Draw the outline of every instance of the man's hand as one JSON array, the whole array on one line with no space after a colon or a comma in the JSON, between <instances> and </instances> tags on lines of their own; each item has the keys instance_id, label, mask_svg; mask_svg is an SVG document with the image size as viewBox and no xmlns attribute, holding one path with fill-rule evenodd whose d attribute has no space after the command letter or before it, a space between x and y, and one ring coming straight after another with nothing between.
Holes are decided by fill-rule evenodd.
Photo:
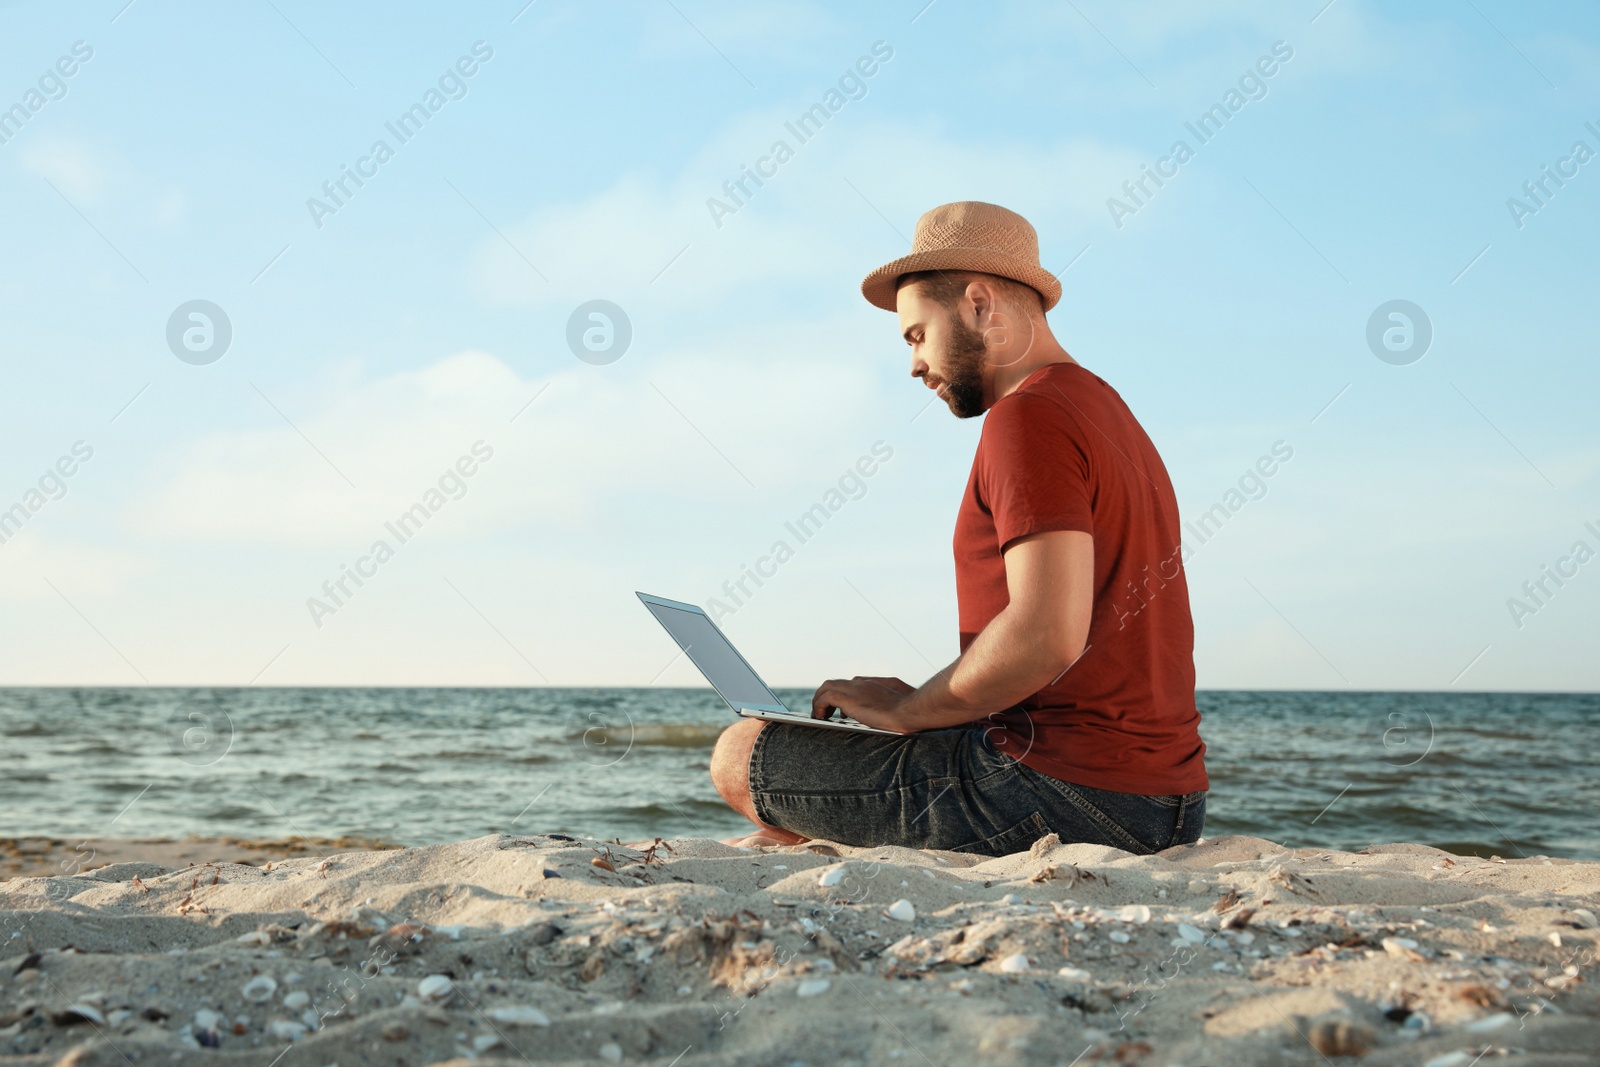
<instances>
[{"instance_id":1,"label":"man's hand","mask_svg":"<svg viewBox=\"0 0 1600 1067\"><path fill-rule=\"evenodd\" d=\"M1089 532L1053 530L1016 539L1004 553L1008 605L986 625L959 658L916 689L897 678L860 677L825 682L814 695L812 718L827 719L834 707L864 724L902 734L974 723L1015 705L1059 680L1088 648L1094 577L1094 542Z\"/></svg>"},{"instance_id":2,"label":"man's hand","mask_svg":"<svg viewBox=\"0 0 1600 1067\"><path fill-rule=\"evenodd\" d=\"M901 733L911 732L917 728L898 714L904 698L916 688L897 678L858 676L850 680L829 680L819 687L813 697L812 718L829 719L835 708L864 724Z\"/></svg>"}]
</instances>

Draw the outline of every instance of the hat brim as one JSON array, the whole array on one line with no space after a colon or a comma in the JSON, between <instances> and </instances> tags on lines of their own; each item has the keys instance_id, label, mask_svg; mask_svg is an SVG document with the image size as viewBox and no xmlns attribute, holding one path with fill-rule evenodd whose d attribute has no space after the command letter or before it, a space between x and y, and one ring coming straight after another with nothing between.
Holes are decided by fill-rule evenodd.
<instances>
[{"instance_id":1,"label":"hat brim","mask_svg":"<svg viewBox=\"0 0 1600 1067\"><path fill-rule=\"evenodd\" d=\"M1040 293L1046 312L1054 307L1061 295L1061 282L1052 274L1038 265L990 248L971 247L967 248L944 248L912 253L879 267L867 275L861 283L862 295L875 307L896 312L896 295L899 277L909 273L934 270L963 270L996 275L1028 285Z\"/></svg>"}]
</instances>

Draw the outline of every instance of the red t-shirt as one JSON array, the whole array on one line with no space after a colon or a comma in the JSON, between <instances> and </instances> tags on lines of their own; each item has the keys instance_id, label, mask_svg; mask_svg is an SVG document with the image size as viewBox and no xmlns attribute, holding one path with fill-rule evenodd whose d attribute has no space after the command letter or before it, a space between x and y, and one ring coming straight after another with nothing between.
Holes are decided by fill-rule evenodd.
<instances>
[{"instance_id":1,"label":"red t-shirt","mask_svg":"<svg viewBox=\"0 0 1600 1067\"><path fill-rule=\"evenodd\" d=\"M1076 663L1051 685L992 718L996 747L1044 774L1089 787L1143 795L1175 795L1209 788L1194 692L1193 627L1182 560L1178 508L1168 474L1153 444L1117 392L1097 376L1075 363L1055 363L1037 370L988 410L955 528L954 545L961 650L1009 603L1003 551L1022 536L1049 531L1088 531L1095 541L1093 606L1086 650Z\"/></svg>"}]
</instances>

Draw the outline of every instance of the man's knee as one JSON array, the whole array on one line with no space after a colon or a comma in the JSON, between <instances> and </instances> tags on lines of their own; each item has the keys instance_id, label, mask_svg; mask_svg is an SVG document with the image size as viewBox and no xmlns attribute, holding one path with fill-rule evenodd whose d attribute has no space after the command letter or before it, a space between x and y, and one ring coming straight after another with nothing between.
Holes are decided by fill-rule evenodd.
<instances>
[{"instance_id":1,"label":"man's knee","mask_svg":"<svg viewBox=\"0 0 1600 1067\"><path fill-rule=\"evenodd\" d=\"M727 802L741 810L749 805L748 768L756 737L767 723L754 719L745 719L725 729L716 742L710 761L710 771L714 786Z\"/></svg>"}]
</instances>

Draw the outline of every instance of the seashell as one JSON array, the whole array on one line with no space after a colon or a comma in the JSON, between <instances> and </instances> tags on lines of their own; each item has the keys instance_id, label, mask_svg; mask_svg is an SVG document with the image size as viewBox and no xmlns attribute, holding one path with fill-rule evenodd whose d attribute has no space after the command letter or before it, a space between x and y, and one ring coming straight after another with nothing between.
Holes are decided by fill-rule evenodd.
<instances>
[{"instance_id":1,"label":"seashell","mask_svg":"<svg viewBox=\"0 0 1600 1067\"><path fill-rule=\"evenodd\" d=\"M448 999L454 994L454 985L448 976L441 974L434 974L421 979L416 988L417 996L425 1003L429 1002L438 1003Z\"/></svg>"},{"instance_id":2,"label":"seashell","mask_svg":"<svg viewBox=\"0 0 1600 1067\"><path fill-rule=\"evenodd\" d=\"M295 991L287 994L283 997L282 1002L285 1008L297 1011L308 1007L310 1003L310 995L304 991Z\"/></svg>"},{"instance_id":3,"label":"seashell","mask_svg":"<svg viewBox=\"0 0 1600 1067\"><path fill-rule=\"evenodd\" d=\"M1001 897L1000 903L1006 905L1016 905L1021 903L1021 897L1014 893L1007 893Z\"/></svg>"},{"instance_id":4,"label":"seashell","mask_svg":"<svg viewBox=\"0 0 1600 1067\"><path fill-rule=\"evenodd\" d=\"M472 1038L471 1045L475 1052L481 1053L494 1048L502 1042L497 1034L480 1034Z\"/></svg>"},{"instance_id":5,"label":"seashell","mask_svg":"<svg viewBox=\"0 0 1600 1067\"><path fill-rule=\"evenodd\" d=\"M1110 940L1117 943L1124 944L1131 942L1131 935L1122 930L1114 929L1106 934Z\"/></svg>"},{"instance_id":6,"label":"seashell","mask_svg":"<svg viewBox=\"0 0 1600 1067\"><path fill-rule=\"evenodd\" d=\"M1177 927L1178 936L1187 942L1199 944L1206 940L1206 934L1192 924L1186 923L1179 923Z\"/></svg>"},{"instance_id":7,"label":"seashell","mask_svg":"<svg viewBox=\"0 0 1600 1067\"><path fill-rule=\"evenodd\" d=\"M193 1017L193 1028L198 1031L218 1030L226 1020L219 1012L203 1009L196 1012Z\"/></svg>"},{"instance_id":8,"label":"seashell","mask_svg":"<svg viewBox=\"0 0 1600 1067\"><path fill-rule=\"evenodd\" d=\"M85 1022L100 1026L105 1025L106 1019L98 1009L91 1005L77 1001L61 1011L51 1014L51 1021L60 1026L67 1026Z\"/></svg>"},{"instance_id":9,"label":"seashell","mask_svg":"<svg viewBox=\"0 0 1600 1067\"><path fill-rule=\"evenodd\" d=\"M845 875L845 866L841 864L827 868L820 876L818 883L820 887L833 887L839 885Z\"/></svg>"},{"instance_id":10,"label":"seashell","mask_svg":"<svg viewBox=\"0 0 1600 1067\"><path fill-rule=\"evenodd\" d=\"M400 922L391 926L380 935L375 935L370 942L374 945L383 944L393 947L417 943L432 931L426 925L412 922Z\"/></svg>"},{"instance_id":11,"label":"seashell","mask_svg":"<svg viewBox=\"0 0 1600 1067\"><path fill-rule=\"evenodd\" d=\"M1412 939L1400 937L1386 937L1381 940L1382 949L1389 955L1417 962L1423 961L1425 957L1418 951L1418 943Z\"/></svg>"},{"instance_id":12,"label":"seashell","mask_svg":"<svg viewBox=\"0 0 1600 1067\"><path fill-rule=\"evenodd\" d=\"M1560 933L1556 931L1551 931L1546 936L1546 940L1555 947L1560 948L1562 945L1562 939Z\"/></svg>"},{"instance_id":13,"label":"seashell","mask_svg":"<svg viewBox=\"0 0 1600 1067\"><path fill-rule=\"evenodd\" d=\"M1007 956L1000 960L999 968L1002 973L1022 973L1030 970L1030 961L1025 954L1018 952Z\"/></svg>"},{"instance_id":14,"label":"seashell","mask_svg":"<svg viewBox=\"0 0 1600 1067\"><path fill-rule=\"evenodd\" d=\"M245 999L254 1003L264 1003L271 999L277 990L278 984L275 979L267 975L258 975L250 980L242 989L242 994Z\"/></svg>"},{"instance_id":15,"label":"seashell","mask_svg":"<svg viewBox=\"0 0 1600 1067\"><path fill-rule=\"evenodd\" d=\"M268 1037L287 1042L292 1042L307 1036L308 1030L302 1023L281 1019L274 1019L267 1023L265 1030Z\"/></svg>"},{"instance_id":16,"label":"seashell","mask_svg":"<svg viewBox=\"0 0 1600 1067\"><path fill-rule=\"evenodd\" d=\"M590 865L597 868L615 873L616 868L607 858L597 856L590 860Z\"/></svg>"},{"instance_id":17,"label":"seashell","mask_svg":"<svg viewBox=\"0 0 1600 1067\"><path fill-rule=\"evenodd\" d=\"M915 906L908 900L903 898L890 905L884 914L892 920L903 922L913 922L916 917Z\"/></svg>"},{"instance_id":18,"label":"seashell","mask_svg":"<svg viewBox=\"0 0 1600 1067\"><path fill-rule=\"evenodd\" d=\"M534 1007L525 1005L494 1007L488 1011L489 1018L495 1022L510 1026L526 1026L549 1027L550 1018L542 1011Z\"/></svg>"},{"instance_id":19,"label":"seashell","mask_svg":"<svg viewBox=\"0 0 1600 1067\"><path fill-rule=\"evenodd\" d=\"M1152 915L1151 910L1147 904L1132 904L1123 907L1117 912L1117 917L1120 921L1141 924L1150 922Z\"/></svg>"},{"instance_id":20,"label":"seashell","mask_svg":"<svg viewBox=\"0 0 1600 1067\"><path fill-rule=\"evenodd\" d=\"M1084 982L1088 982L1092 980L1091 974L1085 970L1070 966L1063 966L1057 970L1057 975L1071 981Z\"/></svg>"},{"instance_id":21,"label":"seashell","mask_svg":"<svg viewBox=\"0 0 1600 1067\"><path fill-rule=\"evenodd\" d=\"M598 1050L598 1054L600 1058L608 1062L615 1063L620 1063L622 1059L622 1049L616 1042L608 1042L601 1045Z\"/></svg>"},{"instance_id":22,"label":"seashell","mask_svg":"<svg viewBox=\"0 0 1600 1067\"><path fill-rule=\"evenodd\" d=\"M1600 928L1600 921L1592 910L1581 908L1572 909L1572 914L1581 928L1590 929Z\"/></svg>"},{"instance_id":23,"label":"seashell","mask_svg":"<svg viewBox=\"0 0 1600 1067\"><path fill-rule=\"evenodd\" d=\"M310 1031L315 1031L321 1028L322 1020L318 1012L313 1008L307 1007L299 1016L301 1022Z\"/></svg>"},{"instance_id":24,"label":"seashell","mask_svg":"<svg viewBox=\"0 0 1600 1067\"><path fill-rule=\"evenodd\" d=\"M831 986L830 980L825 978L804 979L798 986L796 991L798 997L814 997L827 992Z\"/></svg>"},{"instance_id":25,"label":"seashell","mask_svg":"<svg viewBox=\"0 0 1600 1067\"><path fill-rule=\"evenodd\" d=\"M1500 1029L1516 1021L1516 1016L1510 1013L1501 1012L1489 1015L1469 1023L1465 1028L1466 1032L1475 1034L1492 1032Z\"/></svg>"},{"instance_id":26,"label":"seashell","mask_svg":"<svg viewBox=\"0 0 1600 1067\"><path fill-rule=\"evenodd\" d=\"M255 930L239 936L235 940L240 943L262 946L269 945L272 941L272 936L264 930Z\"/></svg>"},{"instance_id":27,"label":"seashell","mask_svg":"<svg viewBox=\"0 0 1600 1067\"><path fill-rule=\"evenodd\" d=\"M1363 1024L1349 1018L1330 1018L1313 1021L1307 1032L1307 1039L1315 1050L1325 1056L1343 1056L1352 1057L1365 1055L1373 1047L1373 1032Z\"/></svg>"}]
</instances>

